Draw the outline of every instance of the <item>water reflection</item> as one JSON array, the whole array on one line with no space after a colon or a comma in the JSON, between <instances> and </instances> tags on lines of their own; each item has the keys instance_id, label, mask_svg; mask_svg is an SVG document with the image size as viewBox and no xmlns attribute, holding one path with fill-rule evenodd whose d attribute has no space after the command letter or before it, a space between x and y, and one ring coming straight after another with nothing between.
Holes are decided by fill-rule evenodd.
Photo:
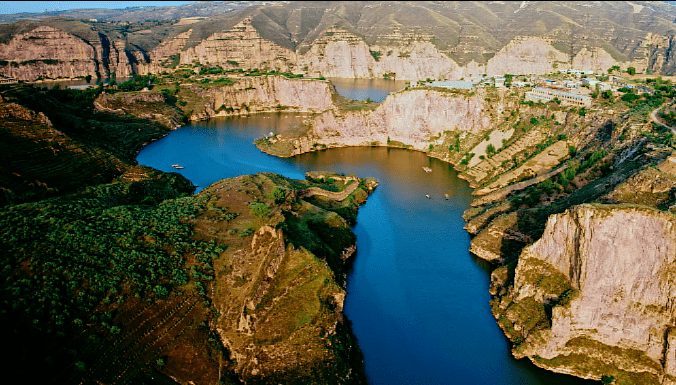
<instances>
[{"instance_id":1,"label":"water reflection","mask_svg":"<svg viewBox=\"0 0 676 385\"><path fill-rule=\"evenodd\" d=\"M406 87L407 82L388 79L357 79L335 78L330 78L330 80L340 95L357 100L365 100L370 99L377 102L382 102L389 93L398 91Z\"/></svg>"}]
</instances>

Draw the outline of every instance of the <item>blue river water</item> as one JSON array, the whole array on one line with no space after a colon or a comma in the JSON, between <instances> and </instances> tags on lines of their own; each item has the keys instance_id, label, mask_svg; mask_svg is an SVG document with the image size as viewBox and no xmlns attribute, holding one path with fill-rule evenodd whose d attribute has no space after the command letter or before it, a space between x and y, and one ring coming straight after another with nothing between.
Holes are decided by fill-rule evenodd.
<instances>
[{"instance_id":1,"label":"blue river water","mask_svg":"<svg viewBox=\"0 0 676 385\"><path fill-rule=\"evenodd\" d=\"M284 159L262 153L251 143L269 132L282 133L298 128L304 114L270 113L247 117L219 118L186 126L145 147L137 157L138 163L169 172L177 172L171 164L185 166L180 172L201 189L220 179L259 172L273 172L292 178L302 179L306 171L325 170L379 178L380 185L360 209L354 231L357 237L357 249L352 271L348 277L345 311L364 354L366 371L371 384L585 384L589 382L539 369L526 360L515 360L510 353L510 345L491 314L489 303L490 266L468 253L470 237L463 227L462 213L469 207L471 190L465 181L459 180L451 165L413 151L372 147L332 149ZM346 97L358 93L377 101L383 92L390 92L396 85L388 81L372 81L351 93L337 87ZM375 90L372 94L364 93L369 86ZM433 171L427 174L421 167L430 167Z\"/></svg>"}]
</instances>

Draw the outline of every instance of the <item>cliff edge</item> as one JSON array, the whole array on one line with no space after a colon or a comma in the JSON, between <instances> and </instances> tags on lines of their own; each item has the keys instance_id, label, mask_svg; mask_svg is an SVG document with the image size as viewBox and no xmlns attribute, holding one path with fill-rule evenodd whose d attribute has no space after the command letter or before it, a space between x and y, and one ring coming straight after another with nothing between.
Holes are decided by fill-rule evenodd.
<instances>
[{"instance_id":1,"label":"cliff edge","mask_svg":"<svg viewBox=\"0 0 676 385\"><path fill-rule=\"evenodd\" d=\"M676 219L673 215L650 208L631 205L597 205L583 204L549 217L542 237L522 251L514 273L513 286L506 295L493 301L494 314L502 327L515 344L513 353L518 357L528 356L536 365L558 372L596 379L615 377L620 384L676 384L676 346L673 326L676 315L672 299L676 291L675 279L676 237L674 226ZM499 286L507 276L498 268L493 275L493 286Z\"/></svg>"}]
</instances>

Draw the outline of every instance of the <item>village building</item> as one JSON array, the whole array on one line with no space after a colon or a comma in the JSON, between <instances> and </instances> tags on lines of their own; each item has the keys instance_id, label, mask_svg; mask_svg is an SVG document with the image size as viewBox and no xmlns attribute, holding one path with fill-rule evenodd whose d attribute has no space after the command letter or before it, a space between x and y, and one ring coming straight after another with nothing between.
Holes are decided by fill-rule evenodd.
<instances>
[{"instance_id":1,"label":"village building","mask_svg":"<svg viewBox=\"0 0 676 385\"><path fill-rule=\"evenodd\" d=\"M526 92L525 99L535 101L548 102L556 98L564 104L587 107L591 105L591 98L587 95L583 95L570 92L569 90L562 87L542 86L535 88L531 91Z\"/></svg>"}]
</instances>

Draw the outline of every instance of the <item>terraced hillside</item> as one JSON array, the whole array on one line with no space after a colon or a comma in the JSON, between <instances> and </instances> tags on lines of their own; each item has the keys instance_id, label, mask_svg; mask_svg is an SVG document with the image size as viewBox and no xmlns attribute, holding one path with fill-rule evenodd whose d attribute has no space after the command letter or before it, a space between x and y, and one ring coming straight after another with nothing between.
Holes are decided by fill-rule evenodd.
<instances>
[{"instance_id":1,"label":"terraced hillside","mask_svg":"<svg viewBox=\"0 0 676 385\"><path fill-rule=\"evenodd\" d=\"M151 102L132 97L124 103L126 110L113 111L96 108L95 98L102 92L101 88L87 91L65 90L53 90L47 91L27 86L5 86L0 92L2 99L0 103L0 130L2 151L0 173L3 204L59 195L74 191L83 186L109 182L115 178L135 168L137 173L154 175L153 171L138 168L134 160L135 154L144 144L165 134L182 120L182 114L175 108L166 104L163 97L157 93ZM100 98L98 106L108 105L106 98Z\"/></svg>"},{"instance_id":2,"label":"terraced hillside","mask_svg":"<svg viewBox=\"0 0 676 385\"><path fill-rule=\"evenodd\" d=\"M8 333L1 363L12 381L30 376L41 382L62 383L102 382L111 384L192 382L197 384L255 382L365 383L361 354L342 313L347 260L354 251L354 236L350 229L357 208L377 183L369 178L348 187L339 182L315 183L291 180L270 173L220 181L196 195L189 195L178 179L165 174L155 179L130 182L119 179L69 195L0 208L3 283L0 287L0 324ZM341 203L324 197L300 198L300 191L320 187L352 191ZM43 368L38 374L32 373L36 364Z\"/></svg>"}]
</instances>

